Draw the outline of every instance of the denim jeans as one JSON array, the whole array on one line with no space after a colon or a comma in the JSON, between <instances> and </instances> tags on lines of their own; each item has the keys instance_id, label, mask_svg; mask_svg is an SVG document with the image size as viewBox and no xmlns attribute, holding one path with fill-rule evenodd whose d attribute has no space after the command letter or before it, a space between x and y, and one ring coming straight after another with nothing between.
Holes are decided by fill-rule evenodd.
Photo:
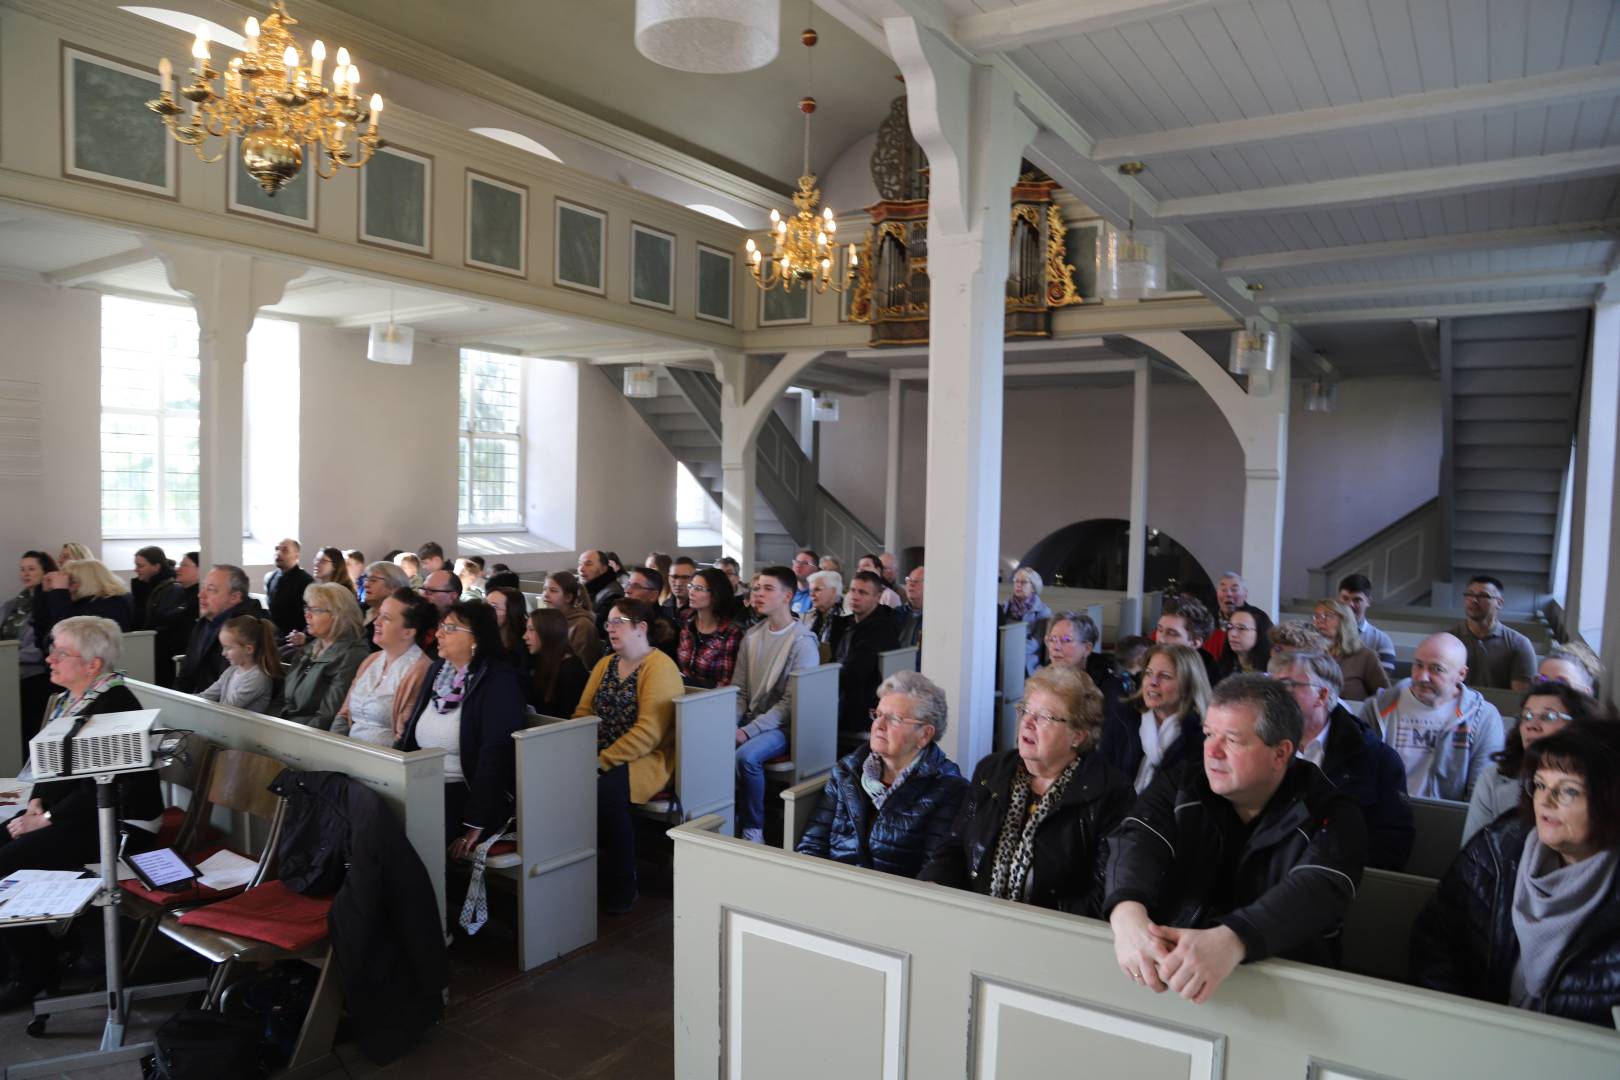
<instances>
[{"instance_id":1,"label":"denim jeans","mask_svg":"<svg viewBox=\"0 0 1620 1080\"><path fill-rule=\"evenodd\" d=\"M736 750L737 795L736 804L736 821L739 835L743 835L747 829L763 829L765 783L763 764L787 752L788 740L785 732L778 728L765 731L741 744Z\"/></svg>"}]
</instances>

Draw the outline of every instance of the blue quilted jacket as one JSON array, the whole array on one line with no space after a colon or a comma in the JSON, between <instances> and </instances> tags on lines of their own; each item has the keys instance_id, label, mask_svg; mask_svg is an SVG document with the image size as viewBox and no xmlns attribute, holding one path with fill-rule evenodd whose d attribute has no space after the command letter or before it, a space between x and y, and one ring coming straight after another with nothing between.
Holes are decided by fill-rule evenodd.
<instances>
[{"instance_id":1,"label":"blue quilted jacket","mask_svg":"<svg viewBox=\"0 0 1620 1080\"><path fill-rule=\"evenodd\" d=\"M860 782L861 768L870 750L863 746L837 762L806 831L795 849L799 852L914 879L935 848L946 838L967 787L966 779L938 746L932 743L923 750L911 772L876 813Z\"/></svg>"}]
</instances>

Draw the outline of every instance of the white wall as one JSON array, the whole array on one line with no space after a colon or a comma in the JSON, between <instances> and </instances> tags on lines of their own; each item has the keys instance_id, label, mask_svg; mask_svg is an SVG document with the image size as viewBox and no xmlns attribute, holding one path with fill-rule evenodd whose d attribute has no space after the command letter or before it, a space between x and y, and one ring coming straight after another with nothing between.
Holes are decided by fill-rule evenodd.
<instances>
[{"instance_id":1,"label":"white wall","mask_svg":"<svg viewBox=\"0 0 1620 1080\"><path fill-rule=\"evenodd\" d=\"M84 542L100 552L99 484L100 298L94 293L0 282L0 327L5 337L0 352L0 508L0 558L5 559L0 593L8 597L15 591L12 559L23 550L40 549L54 556L64 541Z\"/></svg>"},{"instance_id":2,"label":"white wall","mask_svg":"<svg viewBox=\"0 0 1620 1080\"><path fill-rule=\"evenodd\" d=\"M610 548L628 562L640 563L650 550L675 551L677 536L675 517L675 460L615 386L597 370L581 367L579 373L579 448L577 472L576 548ZM573 564L571 558L554 561L554 565Z\"/></svg>"},{"instance_id":3,"label":"white wall","mask_svg":"<svg viewBox=\"0 0 1620 1080\"><path fill-rule=\"evenodd\" d=\"M1338 413L1308 415L1297 401L1290 425L1288 483L1281 595L1292 598L1307 589L1307 572L1436 496L1440 445L1440 386L1428 378L1349 380L1342 384ZM1072 522L1099 517L1128 518L1131 393L1129 385L1106 389L1008 391L1003 458L1002 558L1015 561L1044 536ZM1243 463L1238 443L1208 396L1190 384L1154 383L1150 420L1149 521L1187 547L1213 577L1241 562ZM888 395L841 398L842 420L821 431L821 483L873 527L882 527ZM901 546L923 544L927 390L913 383L904 404Z\"/></svg>"}]
</instances>

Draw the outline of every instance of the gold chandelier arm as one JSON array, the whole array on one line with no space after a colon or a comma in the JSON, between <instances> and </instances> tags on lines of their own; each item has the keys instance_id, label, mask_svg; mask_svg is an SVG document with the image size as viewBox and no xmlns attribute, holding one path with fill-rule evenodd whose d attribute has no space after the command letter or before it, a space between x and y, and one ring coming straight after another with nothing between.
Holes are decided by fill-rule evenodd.
<instances>
[{"instance_id":1,"label":"gold chandelier arm","mask_svg":"<svg viewBox=\"0 0 1620 1080\"><path fill-rule=\"evenodd\" d=\"M222 145L219 152L211 157L206 155L204 151L204 147L206 140L200 139L196 142L191 144L192 148L198 159L208 164L218 163L225 155L225 147Z\"/></svg>"}]
</instances>

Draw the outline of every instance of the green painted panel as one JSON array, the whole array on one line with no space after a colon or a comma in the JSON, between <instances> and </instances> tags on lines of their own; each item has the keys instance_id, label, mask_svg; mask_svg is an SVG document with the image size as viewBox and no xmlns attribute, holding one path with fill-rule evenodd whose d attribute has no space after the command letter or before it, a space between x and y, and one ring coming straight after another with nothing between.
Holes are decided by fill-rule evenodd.
<instances>
[{"instance_id":1,"label":"green painted panel","mask_svg":"<svg viewBox=\"0 0 1620 1080\"><path fill-rule=\"evenodd\" d=\"M75 53L69 57L72 92L71 169L158 188L168 189L169 134L157 115L148 110L145 103L157 96L157 79L106 64Z\"/></svg>"},{"instance_id":2,"label":"green painted panel","mask_svg":"<svg viewBox=\"0 0 1620 1080\"><path fill-rule=\"evenodd\" d=\"M505 268L521 273L524 269L524 249L525 193L519 190L487 182L475 176L470 178L468 193L469 204L468 227L468 256L471 261Z\"/></svg>"},{"instance_id":3,"label":"green painted panel","mask_svg":"<svg viewBox=\"0 0 1620 1080\"><path fill-rule=\"evenodd\" d=\"M360 172L365 188L365 210L362 233L367 238L425 250L427 246L427 211L429 168L427 160L382 148Z\"/></svg>"},{"instance_id":4,"label":"green painted panel","mask_svg":"<svg viewBox=\"0 0 1620 1080\"><path fill-rule=\"evenodd\" d=\"M809 317L809 291L807 286L797 283L784 292L779 286L763 293L761 323L794 322L807 322Z\"/></svg>"},{"instance_id":5,"label":"green painted panel","mask_svg":"<svg viewBox=\"0 0 1620 1080\"><path fill-rule=\"evenodd\" d=\"M603 264L605 218L591 211L559 203L557 217L557 260L556 275L559 282L599 292L604 291Z\"/></svg>"},{"instance_id":6,"label":"green painted panel","mask_svg":"<svg viewBox=\"0 0 1620 1080\"><path fill-rule=\"evenodd\" d=\"M666 308L673 307L674 238L661 234L637 229L632 232L632 299Z\"/></svg>"},{"instance_id":7,"label":"green painted panel","mask_svg":"<svg viewBox=\"0 0 1620 1080\"><path fill-rule=\"evenodd\" d=\"M698 248L697 312L700 316L728 323L732 322L732 289L733 259L727 255L710 249Z\"/></svg>"}]
</instances>

